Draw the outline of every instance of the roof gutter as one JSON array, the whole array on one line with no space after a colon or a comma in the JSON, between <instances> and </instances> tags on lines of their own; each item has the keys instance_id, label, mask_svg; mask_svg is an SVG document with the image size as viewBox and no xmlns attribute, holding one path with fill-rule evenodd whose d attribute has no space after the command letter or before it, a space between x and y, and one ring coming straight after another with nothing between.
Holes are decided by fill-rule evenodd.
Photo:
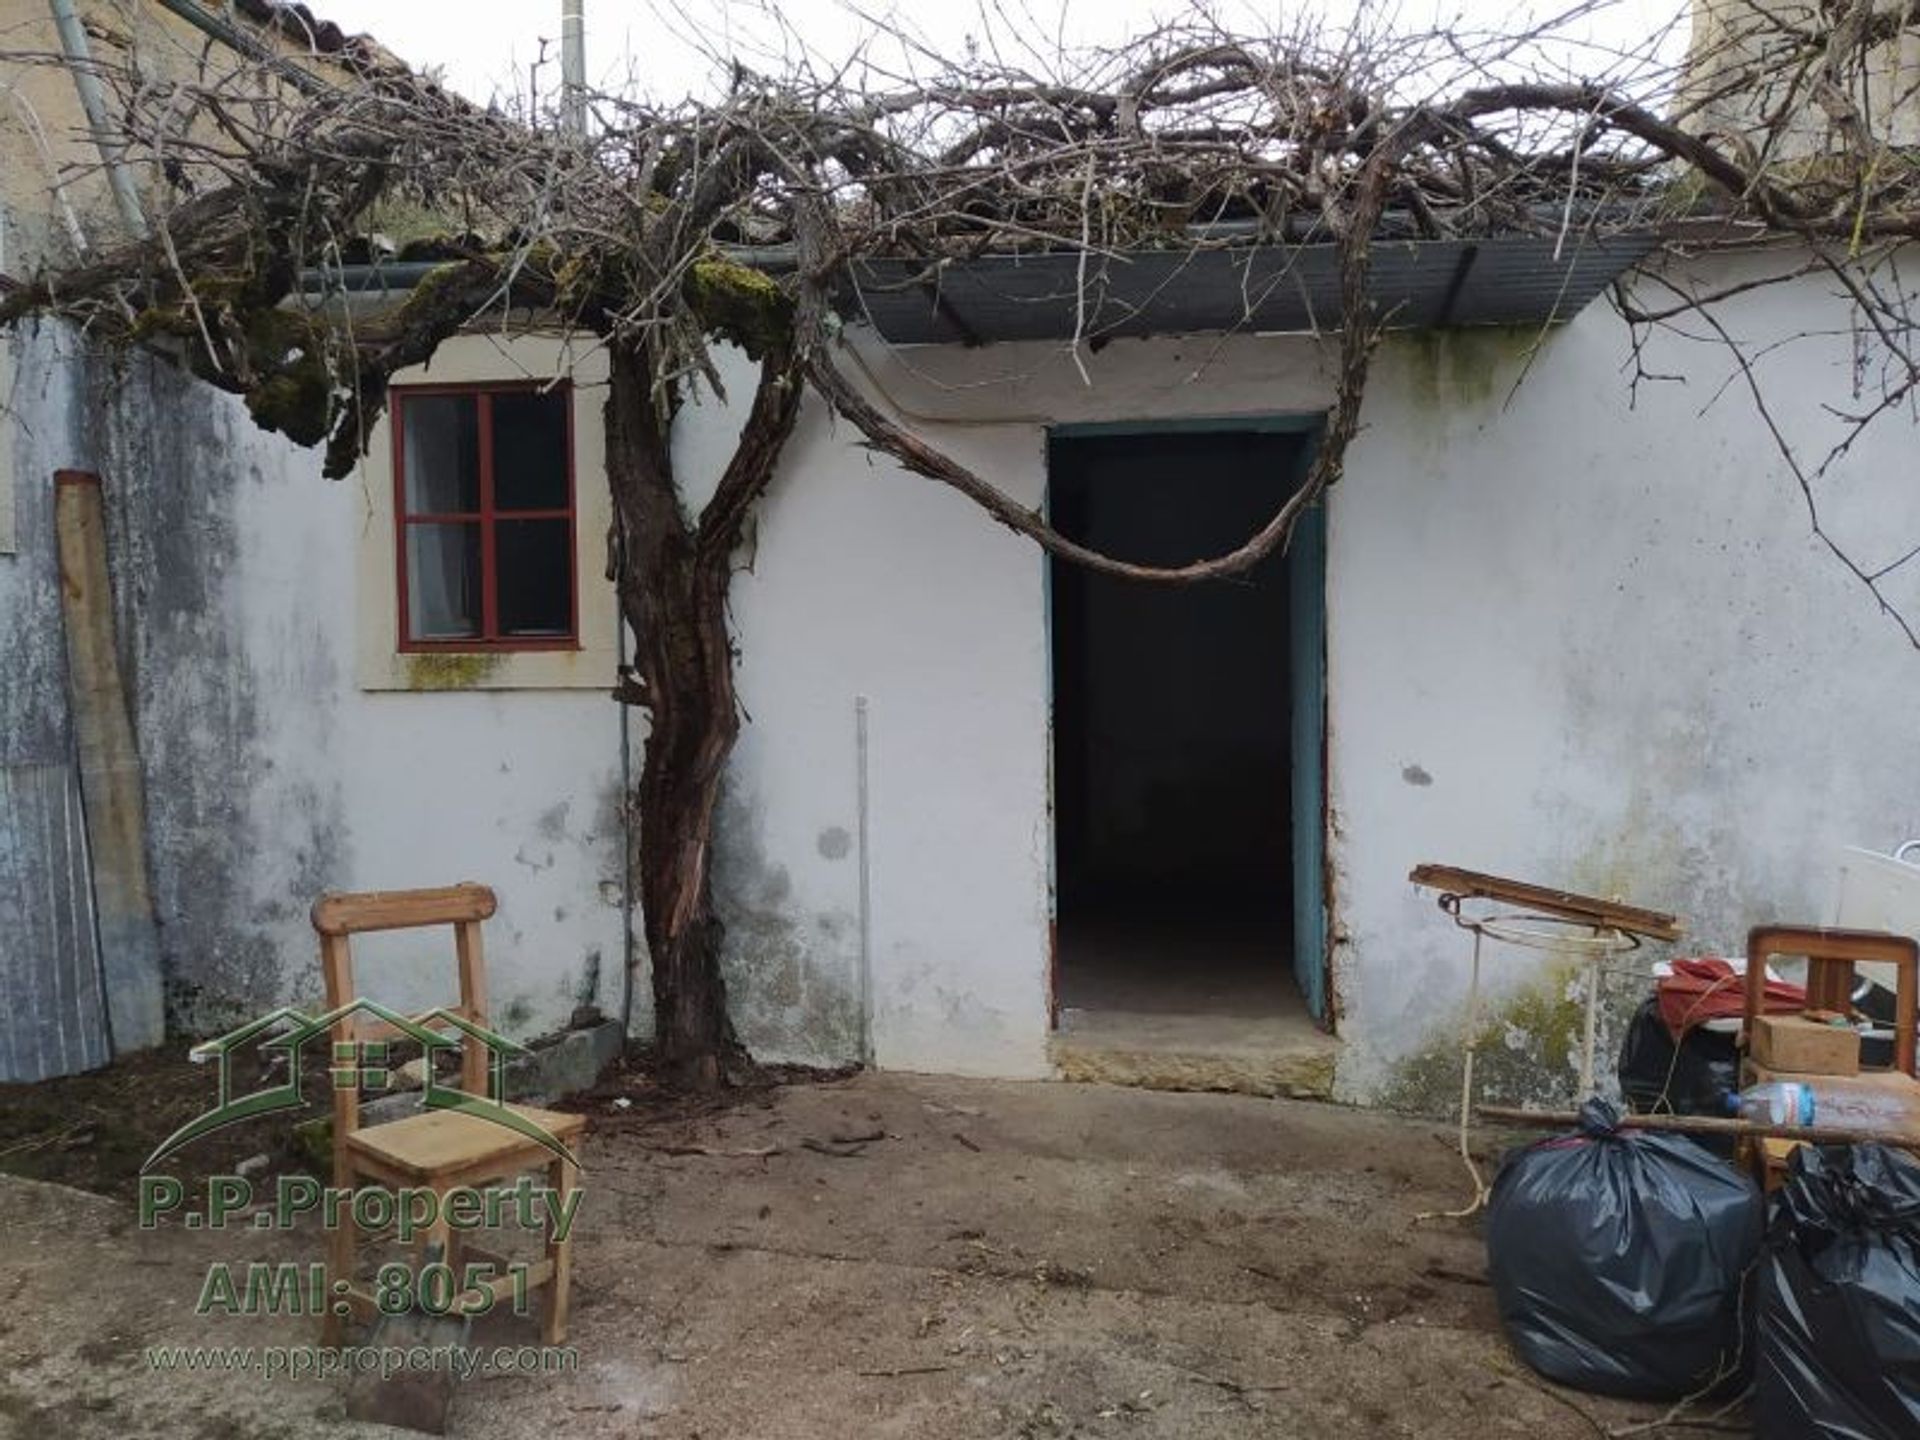
<instances>
[{"instance_id":1,"label":"roof gutter","mask_svg":"<svg viewBox=\"0 0 1920 1440\"><path fill-rule=\"evenodd\" d=\"M306 95L318 95L329 88L325 83L289 61L265 44L190 0L158 0L160 6L236 52L268 65L279 75ZM55 0L56 11L64 3L71 9L70 0Z\"/></svg>"}]
</instances>

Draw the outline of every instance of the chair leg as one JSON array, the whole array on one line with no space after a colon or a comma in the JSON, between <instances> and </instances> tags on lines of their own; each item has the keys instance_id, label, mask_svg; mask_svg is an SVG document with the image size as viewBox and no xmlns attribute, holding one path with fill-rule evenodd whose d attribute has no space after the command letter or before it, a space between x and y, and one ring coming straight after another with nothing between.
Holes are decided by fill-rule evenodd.
<instances>
[{"instance_id":1,"label":"chair leg","mask_svg":"<svg viewBox=\"0 0 1920 1440\"><path fill-rule=\"evenodd\" d=\"M456 1297L459 1271L455 1256L451 1229L445 1215L445 1190L435 1186L436 1208L435 1221L418 1235L414 1280L416 1298L422 1282L422 1274L432 1255L435 1245L439 1247L438 1263L446 1265L455 1277Z\"/></svg>"},{"instance_id":2,"label":"chair leg","mask_svg":"<svg viewBox=\"0 0 1920 1440\"><path fill-rule=\"evenodd\" d=\"M322 1330L322 1345L336 1348L343 1342L350 1315L342 1312L350 1305L346 1292L352 1286L357 1255L357 1234L349 1206L343 1206L337 1224L328 1233L328 1258Z\"/></svg>"},{"instance_id":3,"label":"chair leg","mask_svg":"<svg viewBox=\"0 0 1920 1440\"><path fill-rule=\"evenodd\" d=\"M554 1345L564 1343L567 1333L572 1238L570 1229L564 1239L556 1238L557 1223L549 1223L545 1254L551 1266L543 1317L543 1343ZM548 1166L548 1182L558 1209L563 1209L574 1188L574 1166L570 1161L555 1159Z\"/></svg>"},{"instance_id":4,"label":"chair leg","mask_svg":"<svg viewBox=\"0 0 1920 1440\"><path fill-rule=\"evenodd\" d=\"M463 1233L447 1227L444 1259L453 1273L456 1297L463 1296L462 1288L466 1263L466 1243ZM439 1192L439 1199L444 1214L446 1192ZM456 1313L465 1314L463 1297L458 1303Z\"/></svg>"}]
</instances>

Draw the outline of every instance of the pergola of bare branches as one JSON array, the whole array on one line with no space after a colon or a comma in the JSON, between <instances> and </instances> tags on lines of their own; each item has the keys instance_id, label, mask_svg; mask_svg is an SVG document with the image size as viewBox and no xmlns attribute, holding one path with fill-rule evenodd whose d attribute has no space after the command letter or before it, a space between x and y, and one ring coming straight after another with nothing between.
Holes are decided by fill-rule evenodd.
<instances>
[{"instance_id":1,"label":"pergola of bare branches","mask_svg":"<svg viewBox=\"0 0 1920 1440\"><path fill-rule=\"evenodd\" d=\"M1900 409L1920 379L1904 295L1887 266L1920 231L1920 172L1889 126L1899 107L1876 58L1911 29L1910 11L1850 0L1838 10L1759 16L1723 32L1724 65L1696 52L1685 84L1665 84L1617 55L1589 76L1540 60L1547 37L1234 35L1198 20L1044 73L976 58L887 82L865 67L756 73L737 66L724 96L662 107L612 93L568 97L593 123L574 128L549 109L512 116L465 101L398 67L348 63L336 84L290 88L278 62L237 61L162 85L132 67L100 67L120 106L118 151L151 182L152 233L83 265L0 281L0 321L58 312L104 341L163 343L206 380L243 396L260 424L325 448L328 475L352 469L384 407L390 379L460 331L540 318L605 347L612 364L606 423L614 579L638 651L615 693L651 713L640 783L640 888L663 1056L688 1079L712 1083L742 1060L726 1017L708 865L717 786L739 725L725 606L734 553L809 388L904 470L956 488L996 520L1066 559L1137 580L1187 584L1242 572L1284 545L1299 514L1340 477L1383 324L1371 288L1371 247L1383 236L1454 238L1541 233L1577 243L1621 231L1789 237L1801 247L1781 280L1815 266L1835 276L1890 358L1881 391L1857 423ZM1259 531L1229 553L1174 567L1144 566L1082 547L866 398L837 359L853 263L882 256L917 263L936 284L943 267L988 253L1065 252L1079 257L1083 286L1113 255L1257 244L1332 246L1340 261L1335 400L1307 479ZM720 385L708 348L717 339L742 346L760 367L736 450L703 511L688 513L668 442L674 414L693 384ZM438 217L443 231L423 251L441 264L393 310L369 316L310 287L373 249L382 217L399 206ZM1709 310L1717 297L1677 291L1668 306L1622 305L1643 328ZM1816 467L1779 434L1818 527ZM1834 550L1877 595L1884 579ZM63 56L14 54L8 64L64 64Z\"/></svg>"}]
</instances>

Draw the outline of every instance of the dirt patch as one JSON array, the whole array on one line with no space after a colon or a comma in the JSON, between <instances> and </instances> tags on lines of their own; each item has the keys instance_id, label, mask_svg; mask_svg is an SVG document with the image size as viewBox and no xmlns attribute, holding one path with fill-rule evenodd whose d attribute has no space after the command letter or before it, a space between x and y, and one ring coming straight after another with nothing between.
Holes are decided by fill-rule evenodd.
<instances>
[{"instance_id":1,"label":"dirt patch","mask_svg":"<svg viewBox=\"0 0 1920 1440\"><path fill-rule=\"evenodd\" d=\"M648 1048L634 1045L588 1089L557 1101L551 1108L589 1116L595 1127L613 1134L686 1130L704 1120L735 1113L765 1110L775 1102L780 1091L787 1086L832 1084L850 1079L859 1073L857 1066L822 1068L791 1065L755 1065L730 1087L696 1094L672 1089L663 1084Z\"/></svg>"},{"instance_id":2,"label":"dirt patch","mask_svg":"<svg viewBox=\"0 0 1920 1440\"><path fill-rule=\"evenodd\" d=\"M889 1075L783 1085L690 1103L657 1090L642 1066L625 1069L576 1103L595 1118L584 1149L571 1334L577 1369L477 1376L457 1395L451 1434L501 1440L550 1436L562 1424L570 1440L736 1436L1238 1440L1247 1436L1427 1440L1571 1440L1657 1419L1663 1407L1607 1401L1546 1386L1515 1360L1499 1335L1477 1222L1416 1218L1461 1204L1469 1183L1443 1127L1319 1104L1039 1083L976 1082ZM0 1288L23 1321L0 1333L0 1421L79 1440L238 1434L377 1438L344 1423L336 1389L314 1383L264 1386L242 1374L152 1374L141 1346L311 1343L310 1318L194 1316L191 1302L210 1261L317 1258L318 1230L220 1235L176 1226L135 1235L123 1204L0 1179L13 1244L0 1248ZM532 1345L533 1318L496 1315L475 1329L476 1344Z\"/></svg>"},{"instance_id":3,"label":"dirt patch","mask_svg":"<svg viewBox=\"0 0 1920 1440\"><path fill-rule=\"evenodd\" d=\"M0 1172L123 1198L135 1196L142 1164L164 1140L217 1103L217 1073L214 1065L191 1062L184 1041L121 1058L100 1070L34 1084L0 1084ZM554 1107L589 1115L597 1128L656 1136L691 1133L691 1127L714 1115L770 1107L783 1086L837 1081L853 1073L784 1066L762 1066L746 1085L707 1095L682 1095L660 1085L646 1050L636 1048L609 1070L593 1088ZM325 1073L316 1066L303 1088L304 1103L298 1110L282 1110L195 1138L166 1168L196 1190L210 1174L231 1174L244 1161L255 1175L316 1171L316 1155L295 1136L296 1126L331 1115ZM256 1053L235 1056L231 1085L233 1096L244 1095L280 1082L283 1074L275 1057ZM396 1067L418 1052L395 1045L391 1057ZM377 1099L379 1092L363 1091L363 1101Z\"/></svg>"},{"instance_id":4,"label":"dirt patch","mask_svg":"<svg viewBox=\"0 0 1920 1440\"><path fill-rule=\"evenodd\" d=\"M164 1140L217 1103L216 1068L188 1060L184 1042L126 1056L104 1069L34 1084L0 1084L0 1172L123 1198L135 1196L142 1164ZM294 1140L295 1125L326 1113L326 1099L317 1081L308 1087L314 1094L299 1111L282 1111L213 1132L193 1141L175 1157L167 1169L196 1191L208 1175L233 1173L243 1162L254 1161L248 1169L268 1175L311 1169L311 1162ZM236 1059L232 1093L242 1095L273 1082L275 1074L257 1055Z\"/></svg>"}]
</instances>

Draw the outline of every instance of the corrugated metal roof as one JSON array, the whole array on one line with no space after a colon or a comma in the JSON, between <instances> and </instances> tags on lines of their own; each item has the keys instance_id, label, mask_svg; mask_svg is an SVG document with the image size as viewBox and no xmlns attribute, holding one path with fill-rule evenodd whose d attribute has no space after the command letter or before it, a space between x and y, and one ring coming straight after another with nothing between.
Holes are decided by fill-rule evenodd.
<instances>
[{"instance_id":1,"label":"corrugated metal roof","mask_svg":"<svg viewBox=\"0 0 1920 1440\"><path fill-rule=\"evenodd\" d=\"M1337 326L1341 317L1336 247L1323 244L1142 252L1087 258L1083 314L1078 254L996 255L948 263L931 280L922 261L874 260L854 263L847 307L851 317L867 319L889 342L904 344L1100 338L1225 331L1297 332ZM1658 242L1652 234L1628 234L1599 239L1569 238L1557 259L1552 237L1511 236L1469 241L1375 241L1370 285L1389 328L1412 329L1459 325L1533 324L1569 320Z\"/></svg>"},{"instance_id":2,"label":"corrugated metal roof","mask_svg":"<svg viewBox=\"0 0 1920 1440\"><path fill-rule=\"evenodd\" d=\"M71 766L38 764L0 764L0 998L0 1082L36 1081L102 1066L111 1058L93 898L80 796Z\"/></svg>"}]
</instances>

